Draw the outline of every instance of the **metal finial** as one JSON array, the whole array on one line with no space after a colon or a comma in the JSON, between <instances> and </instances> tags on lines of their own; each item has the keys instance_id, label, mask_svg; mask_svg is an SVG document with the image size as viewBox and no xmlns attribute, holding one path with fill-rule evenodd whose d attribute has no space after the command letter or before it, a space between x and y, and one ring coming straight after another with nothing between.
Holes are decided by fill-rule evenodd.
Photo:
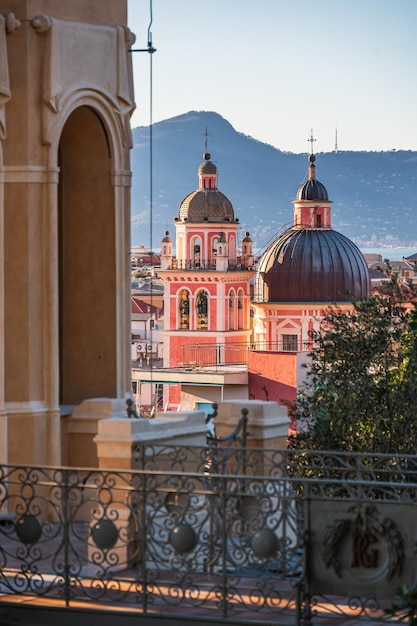
<instances>
[{"instance_id":1,"label":"metal finial","mask_svg":"<svg viewBox=\"0 0 417 626\"><path fill-rule=\"evenodd\" d=\"M310 143L310 154L313 155L313 144L316 140L313 135L313 129L311 129L311 133L309 138L308 140Z\"/></svg>"},{"instance_id":2,"label":"metal finial","mask_svg":"<svg viewBox=\"0 0 417 626\"><path fill-rule=\"evenodd\" d=\"M130 418L140 418L140 417L135 408L133 399L127 397L126 402L127 407L126 409L127 417Z\"/></svg>"},{"instance_id":3,"label":"metal finial","mask_svg":"<svg viewBox=\"0 0 417 626\"><path fill-rule=\"evenodd\" d=\"M205 136L205 152L203 156L204 159L206 160L210 160L210 155L208 152L208 137L212 135L209 133L208 132L208 126L206 126L204 135L202 136Z\"/></svg>"}]
</instances>

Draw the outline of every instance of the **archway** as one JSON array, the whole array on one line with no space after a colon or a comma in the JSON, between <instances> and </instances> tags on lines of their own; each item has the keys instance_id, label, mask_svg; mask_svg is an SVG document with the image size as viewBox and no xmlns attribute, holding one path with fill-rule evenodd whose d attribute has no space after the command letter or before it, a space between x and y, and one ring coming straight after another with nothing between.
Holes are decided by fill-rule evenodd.
<instances>
[{"instance_id":1,"label":"archway","mask_svg":"<svg viewBox=\"0 0 417 626\"><path fill-rule=\"evenodd\" d=\"M99 116L89 107L81 106L69 116L62 131L59 148L59 159L60 173L58 207L59 295L59 328L60 404L77 404L86 398L97 397L113 397L117 395L116 383L117 377L116 314L115 293L116 287L115 264L115 211L112 181L113 162L106 131Z\"/></svg>"}]
</instances>

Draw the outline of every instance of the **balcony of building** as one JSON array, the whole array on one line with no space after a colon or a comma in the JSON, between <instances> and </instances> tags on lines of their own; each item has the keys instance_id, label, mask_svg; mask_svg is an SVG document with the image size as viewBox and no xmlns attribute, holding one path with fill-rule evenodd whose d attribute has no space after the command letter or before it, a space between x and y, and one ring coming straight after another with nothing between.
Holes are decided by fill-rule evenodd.
<instances>
[{"instance_id":1,"label":"balcony of building","mask_svg":"<svg viewBox=\"0 0 417 626\"><path fill-rule=\"evenodd\" d=\"M225 445L211 439L205 447L133 445L131 470L1 466L0 565L0 611L2 624L120 624L179 624L179 620L192 624L297 624L396 623L383 611L394 603L396 588L416 581L415 536L413 522L417 511L416 456L365 455L247 448L239 437Z\"/></svg>"}]
</instances>

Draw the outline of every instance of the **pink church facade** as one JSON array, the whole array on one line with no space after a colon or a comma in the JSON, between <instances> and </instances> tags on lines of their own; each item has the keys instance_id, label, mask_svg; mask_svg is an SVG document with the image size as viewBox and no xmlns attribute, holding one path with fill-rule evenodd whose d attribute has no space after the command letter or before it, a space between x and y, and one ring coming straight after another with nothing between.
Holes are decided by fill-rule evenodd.
<instances>
[{"instance_id":1,"label":"pink church facade","mask_svg":"<svg viewBox=\"0 0 417 626\"><path fill-rule=\"evenodd\" d=\"M199 186L181 201L175 220L175 246L167 230L162 241L161 268L158 272L164 283L164 310L163 371L152 373L153 380L169 382L165 397L166 403L191 408L226 397L276 401L280 403L295 401L297 390L305 377L312 332L319 329L324 311L335 303L344 308L351 307L351 297L365 297L370 291L369 275L365 259L355 244L343 235L333 230L331 224L331 206L326 187L316 179L314 154L309 155L309 177L299 188L294 201L294 223L272 243L257 261L255 266L251 239L248 233L240 240L240 225L230 201L217 187L217 168L206 153L198 170ZM191 381L196 369L201 377L195 387ZM178 372L169 377L166 372ZM216 384L220 391L212 391Z\"/></svg>"}]
</instances>

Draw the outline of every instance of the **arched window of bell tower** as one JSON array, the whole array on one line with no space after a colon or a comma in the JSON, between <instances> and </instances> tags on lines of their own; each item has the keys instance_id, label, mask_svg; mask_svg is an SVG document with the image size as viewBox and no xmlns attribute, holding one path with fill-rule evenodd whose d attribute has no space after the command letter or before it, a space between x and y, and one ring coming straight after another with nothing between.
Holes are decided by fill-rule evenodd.
<instances>
[{"instance_id":1,"label":"arched window of bell tower","mask_svg":"<svg viewBox=\"0 0 417 626\"><path fill-rule=\"evenodd\" d=\"M197 329L204 329L208 328L209 304L209 293L205 290L200 290L196 295L195 305L196 311Z\"/></svg>"},{"instance_id":2,"label":"arched window of bell tower","mask_svg":"<svg viewBox=\"0 0 417 626\"><path fill-rule=\"evenodd\" d=\"M234 330L237 328L236 311L236 294L234 289L230 289L228 297L228 330Z\"/></svg>"},{"instance_id":3,"label":"arched window of bell tower","mask_svg":"<svg viewBox=\"0 0 417 626\"><path fill-rule=\"evenodd\" d=\"M232 235L231 234L229 241L229 258L232 262L235 261L236 261L236 240L234 236Z\"/></svg>"},{"instance_id":4,"label":"arched window of bell tower","mask_svg":"<svg viewBox=\"0 0 417 626\"><path fill-rule=\"evenodd\" d=\"M177 309L178 313L178 318L177 327L183 329L190 329L190 295L187 289L182 289L178 295L178 305Z\"/></svg>"},{"instance_id":5,"label":"arched window of bell tower","mask_svg":"<svg viewBox=\"0 0 417 626\"><path fill-rule=\"evenodd\" d=\"M218 250L218 246L219 238L220 237L216 236L212 238L211 249L211 255L212 259L211 259L213 264L215 265L216 261L217 254Z\"/></svg>"},{"instance_id":6,"label":"arched window of bell tower","mask_svg":"<svg viewBox=\"0 0 417 626\"><path fill-rule=\"evenodd\" d=\"M196 236L191 238L190 243L190 257L189 255L190 263L190 268L200 268L202 261L202 242L200 237Z\"/></svg>"},{"instance_id":7,"label":"arched window of bell tower","mask_svg":"<svg viewBox=\"0 0 417 626\"><path fill-rule=\"evenodd\" d=\"M244 328L244 295L243 290L239 289L237 296L237 325L238 329L240 329Z\"/></svg>"}]
</instances>

